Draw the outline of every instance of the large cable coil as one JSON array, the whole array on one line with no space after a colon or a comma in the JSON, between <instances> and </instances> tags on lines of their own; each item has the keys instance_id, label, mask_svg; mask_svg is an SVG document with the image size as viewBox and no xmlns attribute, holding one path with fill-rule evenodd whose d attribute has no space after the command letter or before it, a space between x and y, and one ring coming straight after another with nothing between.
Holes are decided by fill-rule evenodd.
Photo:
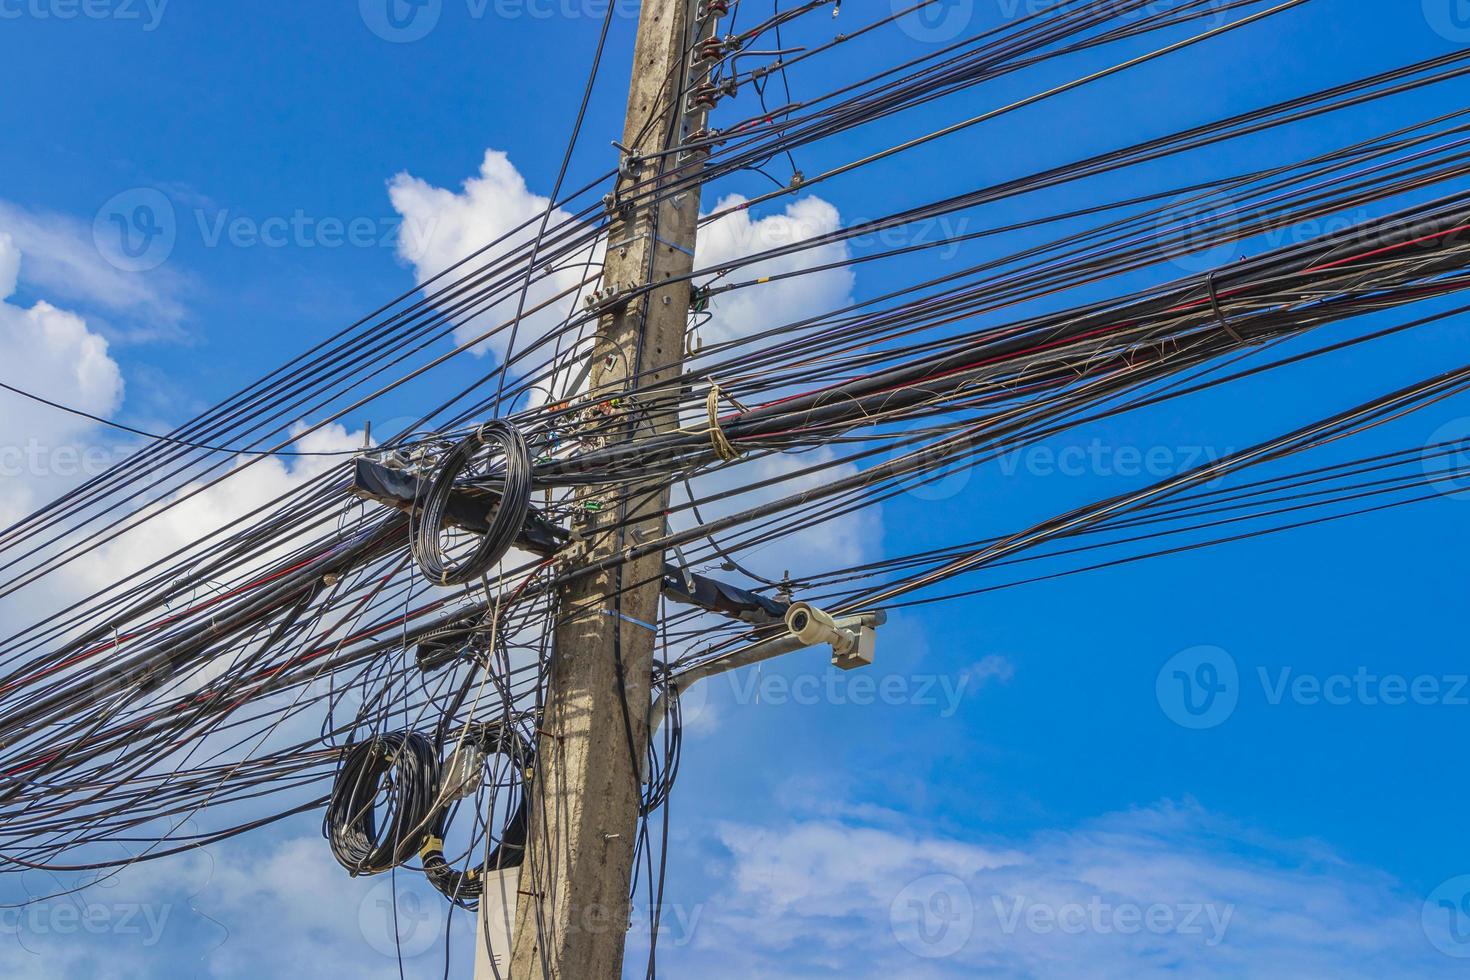
<instances>
[{"instance_id":1,"label":"large cable coil","mask_svg":"<svg viewBox=\"0 0 1470 980\"><path fill-rule=\"evenodd\" d=\"M493 421L483 425L445 454L418 510L413 528L413 554L421 572L428 581L437 586L463 585L487 574L507 553L521 531L529 512L532 487L532 469L529 450L521 433L511 423ZM455 560L446 555L441 540L446 524L451 496L457 481L484 447L496 447L503 456L504 463L499 502L487 520L487 526L473 552L463 559Z\"/></svg>"}]
</instances>

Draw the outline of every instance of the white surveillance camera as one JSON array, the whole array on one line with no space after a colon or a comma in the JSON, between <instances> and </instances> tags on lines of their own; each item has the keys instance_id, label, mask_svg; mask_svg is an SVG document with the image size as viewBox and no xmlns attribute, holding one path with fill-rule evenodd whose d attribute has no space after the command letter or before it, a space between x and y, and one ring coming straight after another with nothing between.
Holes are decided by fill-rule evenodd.
<instances>
[{"instance_id":1,"label":"white surveillance camera","mask_svg":"<svg viewBox=\"0 0 1470 980\"><path fill-rule=\"evenodd\" d=\"M826 644L837 648L845 646L849 643L849 638L837 628L835 620L828 614L804 602L798 602L791 605L786 616L786 623L791 632L803 643L809 646Z\"/></svg>"}]
</instances>

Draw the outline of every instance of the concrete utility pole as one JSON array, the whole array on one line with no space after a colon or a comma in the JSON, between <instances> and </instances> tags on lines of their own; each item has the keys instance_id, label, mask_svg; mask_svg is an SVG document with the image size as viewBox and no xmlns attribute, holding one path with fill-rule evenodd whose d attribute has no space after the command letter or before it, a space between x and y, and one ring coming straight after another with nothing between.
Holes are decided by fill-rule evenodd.
<instances>
[{"instance_id":1,"label":"concrete utility pole","mask_svg":"<svg viewBox=\"0 0 1470 980\"><path fill-rule=\"evenodd\" d=\"M530 831L519 882L510 976L515 979L610 980L620 976L630 910L628 900L640 800L640 763L646 750L651 676L664 556L654 554L615 570L575 580L561 595L562 625L554 632L555 654L534 775L529 782ZM593 400L617 398L636 375L638 388L676 380L680 374L691 296L689 284L700 204L697 178L704 158L697 153L665 153L704 127L706 113L680 91L706 78L710 65L696 60L697 42L713 34L722 0L643 0L623 142L635 156L620 178L621 190L657 177L660 187L679 180L681 193L653 206L617 212L610 229L602 288L610 294L654 283L654 290L605 314L600 322L590 381ZM631 527L600 542L596 531L618 519L616 490L593 491L583 498L605 504L582 529L594 544L580 560L591 561L616 553L623 544L663 536L669 487L655 484L629 492ZM630 424L621 437L632 438L635 417L641 434L678 428L677 411L667 409L645 419L623 400L618 410L628 412ZM624 682L618 682L616 659L621 658Z\"/></svg>"}]
</instances>

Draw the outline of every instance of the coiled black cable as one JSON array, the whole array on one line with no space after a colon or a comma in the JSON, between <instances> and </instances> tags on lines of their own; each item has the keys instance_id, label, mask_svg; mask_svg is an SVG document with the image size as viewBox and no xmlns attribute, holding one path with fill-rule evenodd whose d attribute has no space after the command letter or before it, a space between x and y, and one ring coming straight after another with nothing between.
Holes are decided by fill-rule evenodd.
<instances>
[{"instance_id":1,"label":"coiled black cable","mask_svg":"<svg viewBox=\"0 0 1470 980\"><path fill-rule=\"evenodd\" d=\"M324 817L323 831L338 862L353 875L386 873L420 851L434 827L440 768L431 739L415 732L383 734L354 746L344 755ZM386 780L392 807L391 819L381 828L377 811Z\"/></svg>"},{"instance_id":2,"label":"coiled black cable","mask_svg":"<svg viewBox=\"0 0 1470 980\"><path fill-rule=\"evenodd\" d=\"M492 421L482 426L447 453L425 496L413 527L413 552L421 573L435 586L462 585L486 574L509 550L522 528L529 513L532 484L532 469L529 451L521 432L505 421ZM504 457L504 477L500 499L474 552L457 564L445 555L440 540L444 527L455 482L481 449L496 443Z\"/></svg>"},{"instance_id":3,"label":"coiled black cable","mask_svg":"<svg viewBox=\"0 0 1470 980\"><path fill-rule=\"evenodd\" d=\"M433 886L458 906L467 907L483 895L484 881L481 867L471 867L462 872L450 865L444 855L444 833L450 810L447 806L436 818L433 830L423 844L421 851L425 875ZM476 745L487 754L501 754L507 756L516 775L523 780L529 778L534 752L531 743L512 727L498 722L488 722L473 726L464 743ZM523 861L527 833L528 799L525 785L522 781L517 804L502 827L497 843L485 859L483 871L488 872L520 866ZM449 767L451 756L445 759L445 769Z\"/></svg>"}]
</instances>

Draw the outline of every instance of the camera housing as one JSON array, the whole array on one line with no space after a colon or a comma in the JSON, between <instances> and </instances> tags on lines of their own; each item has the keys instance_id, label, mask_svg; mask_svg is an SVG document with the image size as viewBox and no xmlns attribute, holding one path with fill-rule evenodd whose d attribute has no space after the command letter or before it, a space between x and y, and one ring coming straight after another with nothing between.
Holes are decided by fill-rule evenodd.
<instances>
[{"instance_id":1,"label":"camera housing","mask_svg":"<svg viewBox=\"0 0 1470 980\"><path fill-rule=\"evenodd\" d=\"M807 646L829 645L833 650L832 664L840 669L849 670L870 665L874 658L876 634L871 627L863 626L848 628L842 626L829 614L805 602L791 604L785 619L787 627L798 640Z\"/></svg>"}]
</instances>

